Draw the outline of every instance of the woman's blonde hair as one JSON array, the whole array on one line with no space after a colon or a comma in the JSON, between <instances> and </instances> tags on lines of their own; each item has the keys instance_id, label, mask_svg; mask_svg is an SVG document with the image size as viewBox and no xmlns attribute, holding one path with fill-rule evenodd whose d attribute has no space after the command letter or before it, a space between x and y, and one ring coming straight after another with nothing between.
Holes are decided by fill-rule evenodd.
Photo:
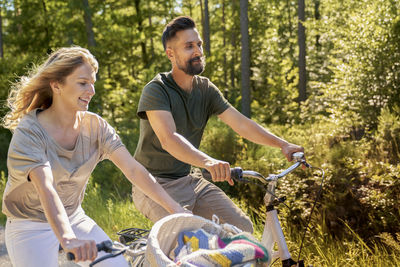
<instances>
[{"instance_id":1,"label":"woman's blonde hair","mask_svg":"<svg viewBox=\"0 0 400 267\"><path fill-rule=\"evenodd\" d=\"M97 73L98 69L98 62L88 50L80 47L74 46L75 47L61 48L52 53L45 62L41 65L32 69L28 76L22 76L19 81L15 82L12 86L7 101L7 106L11 109L3 119L2 123L3 127L13 130L17 127L22 117L30 111L37 108L46 109L52 105L52 90L49 82L56 81L63 83L66 77L72 73L77 68L83 64L87 63L92 66L93 70Z\"/></svg>"}]
</instances>

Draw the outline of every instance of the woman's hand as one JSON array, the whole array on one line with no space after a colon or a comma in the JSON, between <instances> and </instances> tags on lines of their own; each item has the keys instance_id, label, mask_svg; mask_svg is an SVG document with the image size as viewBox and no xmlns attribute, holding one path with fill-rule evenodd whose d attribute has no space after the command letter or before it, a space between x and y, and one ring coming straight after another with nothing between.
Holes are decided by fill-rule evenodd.
<instances>
[{"instance_id":1,"label":"woman's hand","mask_svg":"<svg viewBox=\"0 0 400 267\"><path fill-rule=\"evenodd\" d=\"M65 252L74 254L74 260L75 262L84 261L93 261L96 259L98 251L97 250L96 244L94 240L81 240L74 238L72 239L63 240L62 246Z\"/></svg>"}]
</instances>

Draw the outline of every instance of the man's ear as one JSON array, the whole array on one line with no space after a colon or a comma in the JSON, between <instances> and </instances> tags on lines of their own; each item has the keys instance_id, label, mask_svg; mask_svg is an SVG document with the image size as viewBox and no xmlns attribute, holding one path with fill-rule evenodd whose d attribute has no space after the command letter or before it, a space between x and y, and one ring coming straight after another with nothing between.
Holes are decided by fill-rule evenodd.
<instances>
[{"instance_id":1,"label":"man's ear","mask_svg":"<svg viewBox=\"0 0 400 267\"><path fill-rule=\"evenodd\" d=\"M174 57L174 53L173 49L172 49L169 47L167 47L165 51L165 52L167 56L170 60Z\"/></svg>"},{"instance_id":2,"label":"man's ear","mask_svg":"<svg viewBox=\"0 0 400 267\"><path fill-rule=\"evenodd\" d=\"M58 81L51 81L50 84L50 86L53 92L53 94L59 94L60 92L60 86Z\"/></svg>"}]
</instances>

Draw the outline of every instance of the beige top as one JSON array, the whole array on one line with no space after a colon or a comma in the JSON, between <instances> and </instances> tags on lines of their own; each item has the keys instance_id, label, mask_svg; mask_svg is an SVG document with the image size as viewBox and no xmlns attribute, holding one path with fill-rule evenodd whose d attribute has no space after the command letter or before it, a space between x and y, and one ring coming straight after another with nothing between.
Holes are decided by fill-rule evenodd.
<instances>
[{"instance_id":1,"label":"beige top","mask_svg":"<svg viewBox=\"0 0 400 267\"><path fill-rule=\"evenodd\" d=\"M53 184L69 216L81 205L88 180L97 163L107 158L114 151L123 145L115 130L102 118L92 112L85 112L82 119L80 132L73 150L67 150L58 145L40 124L36 116L41 110L35 109L24 116L15 130L9 147L7 163L8 171L8 179L3 197L2 212L10 218L30 219L37 221L47 221L36 190L28 177L29 173L38 166L47 166L51 167L54 180Z\"/></svg>"}]
</instances>

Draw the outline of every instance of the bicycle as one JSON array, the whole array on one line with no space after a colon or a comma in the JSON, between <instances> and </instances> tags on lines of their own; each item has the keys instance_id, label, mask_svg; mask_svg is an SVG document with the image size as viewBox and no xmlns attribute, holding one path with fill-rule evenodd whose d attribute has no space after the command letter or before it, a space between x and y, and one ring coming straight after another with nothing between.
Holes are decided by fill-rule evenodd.
<instances>
[{"instance_id":1,"label":"bicycle","mask_svg":"<svg viewBox=\"0 0 400 267\"><path fill-rule=\"evenodd\" d=\"M302 165L308 168L316 168L307 163L302 152L296 152L291 156L295 163L285 170L278 174L272 174L266 177L257 172L248 170L243 170L239 167L231 168L231 176L235 181L245 183L250 183L249 178L255 179L261 182L264 186L267 185L266 193L264 197L264 202L266 206L266 219L262 236L261 243L267 250L270 256L267 266L271 266L280 258L283 267L288 267L293 266L304 267L304 261L300 259L302 249L306 233L310 220L312 214L322 190L324 179L324 171L317 167L322 173L322 181L318 193L311 210L301 242L297 261L293 260L288 248L286 242L279 220L276 206L285 201L285 197L278 198L275 194L275 190L277 185L277 181ZM105 241L97 245L99 251L104 251L109 254L94 261L91 266L110 257L114 257L123 254L127 255L131 260L132 266L144 266L146 263L146 255L147 239L150 232L147 230L136 228L128 228L117 233L119 236L119 242ZM203 170L203 177L207 179L211 179L211 175L205 170ZM274 250L275 243L277 246L277 250ZM68 253L67 257L72 256Z\"/></svg>"}]
</instances>

